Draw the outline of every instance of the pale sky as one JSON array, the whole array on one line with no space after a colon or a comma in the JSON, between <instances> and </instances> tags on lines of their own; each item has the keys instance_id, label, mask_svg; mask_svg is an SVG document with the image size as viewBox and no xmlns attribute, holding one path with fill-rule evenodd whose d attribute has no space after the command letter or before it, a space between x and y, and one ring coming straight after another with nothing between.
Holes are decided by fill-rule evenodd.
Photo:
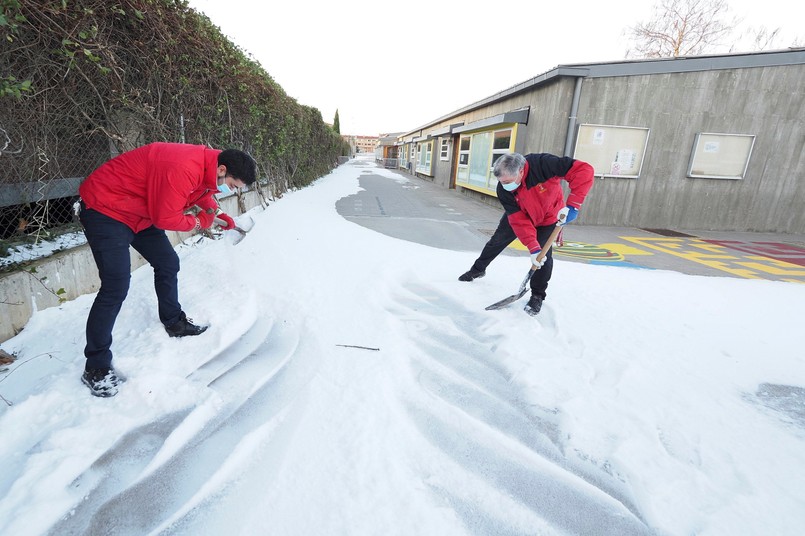
<instances>
[{"instance_id":1,"label":"pale sky","mask_svg":"<svg viewBox=\"0 0 805 536\"><path fill-rule=\"evenodd\" d=\"M324 121L331 123L338 108L342 134L372 135L413 130L430 121L545 72L560 64L622 60L629 46L624 30L651 17L652 3L642 0L594 1L539 4L534 0L518 0L490 3L488 9L470 8L466 2L414 0L401 3L373 2L325 2L321 0L295 0L278 3L247 0L189 0L190 6L203 12L242 49L253 56L283 89L300 103L320 109ZM763 26L781 30L774 48L784 48L805 37L800 21L805 20L805 7L787 0L728 0L731 15L744 19L739 28ZM750 50L746 47L736 47L736 51Z\"/></svg>"}]
</instances>

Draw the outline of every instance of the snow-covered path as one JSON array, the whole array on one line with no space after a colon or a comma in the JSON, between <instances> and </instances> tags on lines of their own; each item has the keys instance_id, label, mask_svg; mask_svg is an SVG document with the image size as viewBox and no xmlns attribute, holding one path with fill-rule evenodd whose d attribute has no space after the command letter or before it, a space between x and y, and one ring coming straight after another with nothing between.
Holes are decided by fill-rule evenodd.
<instances>
[{"instance_id":1,"label":"snow-covered path","mask_svg":"<svg viewBox=\"0 0 805 536\"><path fill-rule=\"evenodd\" d=\"M537 319L524 315L520 304L503 311L484 311L484 307L514 291L528 258L500 257L485 278L468 285L455 280L478 253L434 249L378 234L338 217L334 202L357 191L357 176L368 171L398 181L399 177L358 159L253 215L258 225L240 245L206 241L181 247L180 298L189 316L212 327L194 339L169 340L156 319L150 267L138 270L115 330L115 364L128 379L114 399L93 399L77 379L83 366L83 328L92 295L37 314L21 334L3 346L21 357L11 372L0 377L0 394L15 403L0 414L0 534L194 534L350 534L591 534L795 534L805 522L805 410L795 402L805 391L805 336L789 310L805 301L805 288L795 284L704 277L557 262L548 302Z\"/></svg>"}]
</instances>

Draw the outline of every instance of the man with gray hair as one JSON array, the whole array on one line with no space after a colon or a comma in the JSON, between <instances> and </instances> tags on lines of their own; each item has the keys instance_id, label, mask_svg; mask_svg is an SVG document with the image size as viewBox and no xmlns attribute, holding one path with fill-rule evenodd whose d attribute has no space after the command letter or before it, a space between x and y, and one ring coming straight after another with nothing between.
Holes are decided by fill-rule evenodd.
<instances>
[{"instance_id":1,"label":"man with gray hair","mask_svg":"<svg viewBox=\"0 0 805 536\"><path fill-rule=\"evenodd\" d=\"M468 282L484 276L486 268L516 237L527 248L536 269L530 281L531 297L524 310L531 315L537 315L541 309L553 268L552 253L550 249L541 261L537 260L540 251L556 226L569 223L576 219L579 210L593 183L594 170L588 163L568 157L561 157L546 153L522 155L516 152L500 156L494 165L493 172L498 181L497 196L504 209L504 213L496 230L469 271L460 276L459 280ZM560 179L567 181L570 191L565 201Z\"/></svg>"}]
</instances>

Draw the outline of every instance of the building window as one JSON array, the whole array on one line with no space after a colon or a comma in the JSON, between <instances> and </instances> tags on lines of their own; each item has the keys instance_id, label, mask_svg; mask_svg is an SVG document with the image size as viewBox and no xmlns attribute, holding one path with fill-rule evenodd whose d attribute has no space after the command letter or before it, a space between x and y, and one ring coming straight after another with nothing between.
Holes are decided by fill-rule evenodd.
<instances>
[{"instance_id":1,"label":"building window","mask_svg":"<svg viewBox=\"0 0 805 536\"><path fill-rule=\"evenodd\" d=\"M691 178L734 179L744 179L755 140L755 135L714 133L697 133L690 159L687 176Z\"/></svg>"},{"instance_id":2,"label":"building window","mask_svg":"<svg viewBox=\"0 0 805 536\"><path fill-rule=\"evenodd\" d=\"M469 178L469 162L471 143L471 136L465 135L460 138L459 145L459 150L457 172L457 182L462 183L467 183Z\"/></svg>"},{"instance_id":3,"label":"building window","mask_svg":"<svg viewBox=\"0 0 805 536\"><path fill-rule=\"evenodd\" d=\"M493 165L499 157L513 151L516 127L508 127L462 135L459 141L459 153L456 180L457 184L488 193L496 193L497 181L492 172Z\"/></svg>"},{"instance_id":4,"label":"building window","mask_svg":"<svg viewBox=\"0 0 805 536\"><path fill-rule=\"evenodd\" d=\"M433 140L429 141L416 143L417 147L416 172L431 176L433 171L431 170L432 164Z\"/></svg>"},{"instance_id":5,"label":"building window","mask_svg":"<svg viewBox=\"0 0 805 536\"><path fill-rule=\"evenodd\" d=\"M403 169L407 168L408 160L408 151L404 144L400 149L399 152L400 156L399 163L399 168Z\"/></svg>"},{"instance_id":6,"label":"building window","mask_svg":"<svg viewBox=\"0 0 805 536\"><path fill-rule=\"evenodd\" d=\"M445 161L449 161L450 147L450 138L441 138L440 155L440 160Z\"/></svg>"},{"instance_id":7,"label":"building window","mask_svg":"<svg viewBox=\"0 0 805 536\"><path fill-rule=\"evenodd\" d=\"M492 132L482 132L473 135L472 140L472 151L470 152L469 171L469 184L481 187L488 187L491 164Z\"/></svg>"},{"instance_id":8,"label":"building window","mask_svg":"<svg viewBox=\"0 0 805 536\"><path fill-rule=\"evenodd\" d=\"M639 178L649 137L649 129L643 127L591 124L581 124L579 128L573 158L584 161L592 165L596 176L626 178Z\"/></svg>"}]
</instances>

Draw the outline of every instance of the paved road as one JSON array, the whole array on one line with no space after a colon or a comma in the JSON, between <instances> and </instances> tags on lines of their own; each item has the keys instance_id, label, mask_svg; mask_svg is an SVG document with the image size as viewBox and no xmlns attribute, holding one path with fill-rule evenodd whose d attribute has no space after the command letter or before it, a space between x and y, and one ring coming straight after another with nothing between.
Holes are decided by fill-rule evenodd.
<instances>
[{"instance_id":1,"label":"paved road","mask_svg":"<svg viewBox=\"0 0 805 536\"><path fill-rule=\"evenodd\" d=\"M591 226L572 224L564 231L563 244L554 252L558 259L584 263L613 265L636 268L672 270L691 275L722 276L805 283L805 236L767 233L737 233L706 231L653 230L630 228ZM403 172L394 172L396 179L388 178L388 169L381 172L375 163L367 162L350 164L366 167L360 179L361 192L339 200L336 205L339 214L356 223L387 235L439 248L463 251L479 251L497 226L503 210ZM516 243L504 254L523 255L522 246Z\"/></svg>"}]
</instances>

